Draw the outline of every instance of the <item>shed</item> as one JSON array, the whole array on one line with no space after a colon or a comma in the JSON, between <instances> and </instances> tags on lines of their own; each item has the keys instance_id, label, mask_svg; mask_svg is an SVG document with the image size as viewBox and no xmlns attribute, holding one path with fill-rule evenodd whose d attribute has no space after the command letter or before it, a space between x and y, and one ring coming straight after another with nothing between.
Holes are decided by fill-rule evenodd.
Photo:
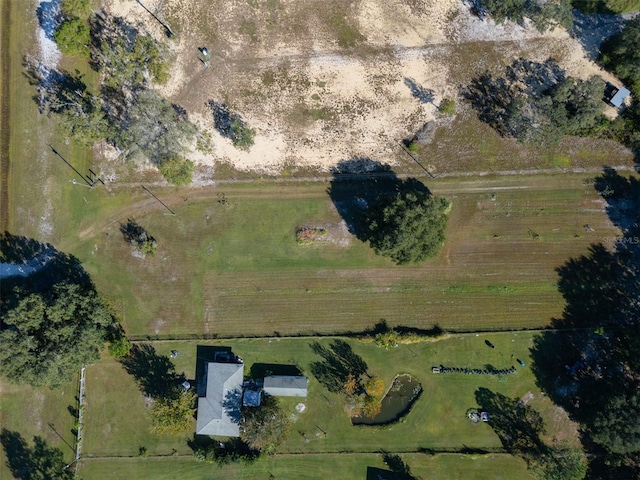
<instances>
[{"instance_id":1,"label":"shed","mask_svg":"<svg viewBox=\"0 0 640 480\"><path fill-rule=\"evenodd\" d=\"M630 91L622 85L615 93L610 100L610 104L618 109L625 102L626 98L630 95Z\"/></svg>"},{"instance_id":2,"label":"shed","mask_svg":"<svg viewBox=\"0 0 640 480\"><path fill-rule=\"evenodd\" d=\"M306 376L268 376L264 378L263 390L266 394L274 396L299 397L306 397L308 380Z\"/></svg>"}]
</instances>

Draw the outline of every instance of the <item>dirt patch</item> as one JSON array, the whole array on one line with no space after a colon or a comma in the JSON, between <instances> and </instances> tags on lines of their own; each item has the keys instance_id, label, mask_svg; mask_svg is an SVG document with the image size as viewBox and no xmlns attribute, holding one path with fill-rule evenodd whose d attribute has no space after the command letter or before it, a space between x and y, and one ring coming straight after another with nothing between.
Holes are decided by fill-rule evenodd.
<instances>
[{"instance_id":1,"label":"dirt patch","mask_svg":"<svg viewBox=\"0 0 640 480\"><path fill-rule=\"evenodd\" d=\"M462 2L451 0L400 1L362 0L336 0L328 6L324 1L289 2L282 0L214 0L204 3L197 0L165 0L156 15L168 23L178 36L165 40L165 29L134 0L107 0L107 9L137 25L142 30L167 41L174 56L171 80L159 88L185 109L208 138L206 149L193 147L189 157L202 166L230 165L237 169L276 173L292 165L326 171L339 161L358 156L374 158L396 166L402 154L397 143L412 136L426 123L433 120L438 127L449 128L455 120L438 115L437 106L445 97L457 100L461 82L487 68L510 63L514 57L523 56L539 61L553 55L568 74L585 78L595 73L614 80L588 59L581 44L561 28L542 35L532 27L477 19ZM255 131L255 143L249 151L241 151L215 129L213 115L206 102L221 102ZM477 55L477 45L492 43L491 56ZM198 49L206 46L211 54L206 65ZM458 52L468 50L468 60Z\"/></svg>"}]
</instances>

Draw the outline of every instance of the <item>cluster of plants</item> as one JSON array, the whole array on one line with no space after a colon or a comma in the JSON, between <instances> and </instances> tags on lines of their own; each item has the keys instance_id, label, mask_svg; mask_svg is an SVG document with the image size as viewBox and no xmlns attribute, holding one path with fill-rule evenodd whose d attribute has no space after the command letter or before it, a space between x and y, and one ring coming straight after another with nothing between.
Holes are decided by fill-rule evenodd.
<instances>
[{"instance_id":1,"label":"cluster of plants","mask_svg":"<svg viewBox=\"0 0 640 480\"><path fill-rule=\"evenodd\" d=\"M429 192L415 190L411 191L403 190L394 194L384 195L367 211L369 234L368 239L371 246L377 254L389 257L397 264L415 263L436 255L444 243L446 227L451 204L446 198L432 196Z\"/></svg>"},{"instance_id":2,"label":"cluster of plants","mask_svg":"<svg viewBox=\"0 0 640 480\"><path fill-rule=\"evenodd\" d=\"M605 82L600 77L592 77L584 81L566 75L553 58L542 63L519 59L506 68L504 76L496 77L487 73L473 80L465 92L466 97L478 112L480 119L489 124L503 136L512 137L521 142L533 144L554 144L565 135L588 136L603 135L611 122L604 116L604 101Z\"/></svg>"},{"instance_id":3,"label":"cluster of plants","mask_svg":"<svg viewBox=\"0 0 640 480\"><path fill-rule=\"evenodd\" d=\"M126 223L120 226L120 230L126 242L131 246L134 251L143 257L155 255L157 248L157 242L154 237L150 236L144 228L134 220L128 219Z\"/></svg>"},{"instance_id":4,"label":"cluster of plants","mask_svg":"<svg viewBox=\"0 0 640 480\"><path fill-rule=\"evenodd\" d=\"M572 7L571 0L548 0L544 1L530 0L477 0L480 10L487 13L498 23L502 23L507 20L522 24L527 17L540 32L544 32L557 26L561 26L568 29L572 26Z\"/></svg>"},{"instance_id":5,"label":"cluster of plants","mask_svg":"<svg viewBox=\"0 0 640 480\"><path fill-rule=\"evenodd\" d=\"M37 99L41 113L56 113L68 134L81 144L89 145L104 139L118 149L128 159L144 158L154 163L169 182L181 185L190 183L194 165L181 157L183 152L196 133L196 128L188 119L185 110L169 101L155 90L150 88L152 83L164 83L168 78L169 50L165 44L141 32L121 18L108 16L104 11L91 14L91 0L65 0L62 5L63 19L55 37L62 52L71 55L78 50L100 74L100 89L92 93L81 74L49 69L34 61L28 60L26 64L27 73L38 92ZM246 135L240 135L241 143L246 141Z\"/></svg>"},{"instance_id":6,"label":"cluster of plants","mask_svg":"<svg viewBox=\"0 0 640 480\"><path fill-rule=\"evenodd\" d=\"M602 53L599 62L606 68L611 71L626 84L631 92L632 102L630 107L623 111L619 117L612 122L610 130L611 136L634 150L640 150L640 17L635 17L626 24L620 33L605 41L601 48Z\"/></svg>"},{"instance_id":7,"label":"cluster of plants","mask_svg":"<svg viewBox=\"0 0 640 480\"><path fill-rule=\"evenodd\" d=\"M57 251L50 245L43 245L35 241L5 233L0 242L3 251L2 258L25 261L32 259L38 252L47 252L47 264L27 277L9 277L0 282L0 374L13 383L56 388L67 384L79 371L82 366L98 360L106 342L124 337L124 333L108 304L96 290L90 279L76 258Z\"/></svg>"},{"instance_id":8,"label":"cluster of plants","mask_svg":"<svg viewBox=\"0 0 640 480\"><path fill-rule=\"evenodd\" d=\"M357 377L352 374L348 374L344 386L344 392L346 395L346 405L347 411L350 416L355 416L362 415L371 418L375 417L381 411L382 405L382 400L385 390L384 380L374 376L369 378L364 383L361 376Z\"/></svg>"}]
</instances>

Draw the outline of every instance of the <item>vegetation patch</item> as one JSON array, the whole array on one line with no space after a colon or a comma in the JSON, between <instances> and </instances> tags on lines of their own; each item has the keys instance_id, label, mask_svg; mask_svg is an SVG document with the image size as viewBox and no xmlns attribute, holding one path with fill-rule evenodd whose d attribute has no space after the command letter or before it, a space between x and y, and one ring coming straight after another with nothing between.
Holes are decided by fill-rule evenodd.
<instances>
[{"instance_id":1,"label":"vegetation patch","mask_svg":"<svg viewBox=\"0 0 640 480\"><path fill-rule=\"evenodd\" d=\"M304 245L309 245L321 240L325 238L327 234L327 230L323 227L307 226L303 226L296 229L296 240L299 244Z\"/></svg>"}]
</instances>

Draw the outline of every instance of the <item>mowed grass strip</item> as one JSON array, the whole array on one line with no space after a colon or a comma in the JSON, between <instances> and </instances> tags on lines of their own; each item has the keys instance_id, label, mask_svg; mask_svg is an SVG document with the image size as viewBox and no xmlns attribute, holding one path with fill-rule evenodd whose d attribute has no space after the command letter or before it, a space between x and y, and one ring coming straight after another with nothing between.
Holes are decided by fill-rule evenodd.
<instances>
[{"instance_id":1,"label":"mowed grass strip","mask_svg":"<svg viewBox=\"0 0 640 480\"><path fill-rule=\"evenodd\" d=\"M207 480L218 477L252 480L260 480L272 478L283 479L348 479L367 478L367 471L370 467L388 471L379 454L354 455L350 454L330 454L326 455L279 455L264 457L255 463L247 465L239 464L221 467L184 458L157 458L147 459L133 458L111 459L86 459L81 462L80 476L86 480L100 480L107 478L114 480L128 480L132 478L160 480L172 480L176 478L187 478L191 480ZM486 480L500 478L516 478L524 480L532 479L523 460L507 455L443 455L405 454L401 457L409 466L413 475L432 480L450 480L456 478L464 478L470 480Z\"/></svg>"},{"instance_id":2,"label":"mowed grass strip","mask_svg":"<svg viewBox=\"0 0 640 480\"><path fill-rule=\"evenodd\" d=\"M387 259L375 255L369 247L348 233L339 241L299 246L294 231L301 225L332 226L342 221L326 193L326 184L225 186L172 205L175 217L160 211L135 217L159 243L157 255L146 259L133 258L117 227L129 217L123 208L120 221L112 214L104 232L96 227L95 235L72 249L122 314L127 331L133 335L218 335L231 336L344 332L366 329L384 317L389 323L428 328L436 324L448 330L474 330L542 327L562 313L563 301L555 286L557 279L555 269L572 257L584 253L591 243L613 238L617 232L606 216L602 199L595 193L589 175L532 175L524 176L438 179L426 182L434 193L450 198L453 203L445 244L438 256L418 265L399 267ZM225 193L225 206L216 200L217 193Z\"/></svg>"},{"instance_id":3,"label":"mowed grass strip","mask_svg":"<svg viewBox=\"0 0 640 480\"><path fill-rule=\"evenodd\" d=\"M388 351L369 343L347 340L353 351L367 363L369 375L381 377L388 388L397 374L409 374L421 382L424 391L409 413L396 424L380 427L353 426L344 408L343 394L331 392L313 376L312 364L324 360L310 349L314 339L247 339L224 342L155 342L158 355L169 355L173 349L179 352L173 361L177 372L183 372L188 379L194 380L197 345L220 345L229 347L245 361L245 377L249 375L255 363L295 365L309 378L309 396L305 399L281 397L281 403L294 422L287 440L278 449L279 453L303 454L308 453L377 452L382 449L401 452L416 452L423 448L449 451L470 448L495 450L501 448L500 440L488 424L472 425L466 417L467 409L477 407L476 389L483 387L511 398L532 394L529 404L539 411L545 420L549 441L560 438L576 441L576 427L538 389L529 367L521 367L515 362L518 358L529 365L529 350L534 336L530 333L496 333L484 335L470 334L453 336L433 341L400 346ZM186 442L193 432L176 436L151 434L145 399L133 381L114 359L105 358L97 364L87 367L85 443L82 454L87 457L116 456L137 456L141 447L145 447L149 455L191 454ZM487 369L488 364L499 370L517 366L517 373L501 377L485 375L433 374L430 368L442 364L452 367ZM330 348L336 339L318 339L321 345ZM302 401L307 409L300 414L294 407ZM484 340L489 340L496 348L489 348Z\"/></svg>"}]
</instances>

